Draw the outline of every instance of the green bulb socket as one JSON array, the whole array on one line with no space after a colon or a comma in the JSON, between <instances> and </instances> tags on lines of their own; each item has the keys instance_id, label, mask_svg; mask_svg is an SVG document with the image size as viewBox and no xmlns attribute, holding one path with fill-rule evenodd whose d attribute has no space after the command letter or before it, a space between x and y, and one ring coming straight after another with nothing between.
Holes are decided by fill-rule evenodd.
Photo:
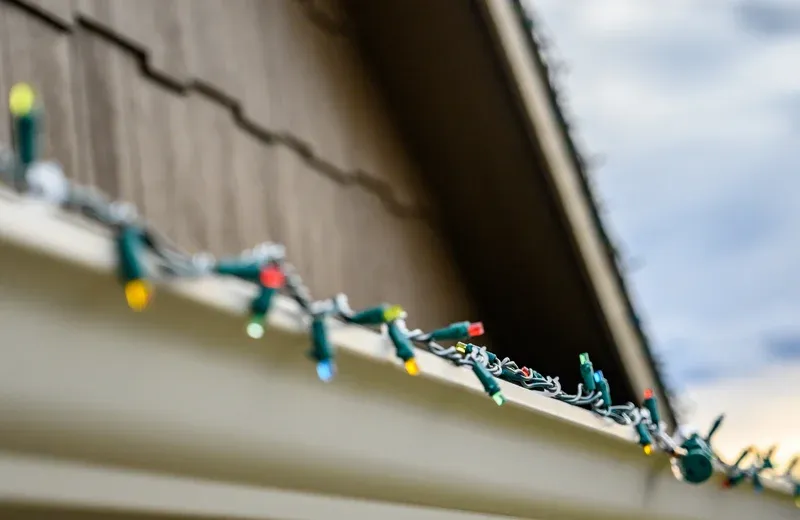
<instances>
[{"instance_id":1,"label":"green bulb socket","mask_svg":"<svg viewBox=\"0 0 800 520\"><path fill-rule=\"evenodd\" d=\"M741 483L744 479L745 479L746 475L742 473L738 473L736 474L731 476L727 478L727 482L729 487L734 487Z\"/></svg>"},{"instance_id":2,"label":"green bulb socket","mask_svg":"<svg viewBox=\"0 0 800 520\"><path fill-rule=\"evenodd\" d=\"M789 476L793 474L794 470L798 465L800 462L800 457L796 456L789 461L789 462L785 470L785 474Z\"/></svg>"},{"instance_id":3,"label":"green bulb socket","mask_svg":"<svg viewBox=\"0 0 800 520\"><path fill-rule=\"evenodd\" d=\"M244 263L233 260L228 261L221 261L216 264L213 271L221 275L234 277L246 281L255 283L259 282L262 266L256 263L250 262Z\"/></svg>"},{"instance_id":4,"label":"green bulb socket","mask_svg":"<svg viewBox=\"0 0 800 520\"><path fill-rule=\"evenodd\" d=\"M328 338L327 331L323 316L314 316L311 326L312 349L309 355L310 357L318 362L329 360L333 358L332 348Z\"/></svg>"},{"instance_id":5,"label":"green bulb socket","mask_svg":"<svg viewBox=\"0 0 800 520\"><path fill-rule=\"evenodd\" d=\"M743 450L740 454L736 461L734 462L733 466L738 468L742 463L748 455L750 455L752 451L751 448L746 448L748 449Z\"/></svg>"},{"instance_id":6,"label":"green bulb socket","mask_svg":"<svg viewBox=\"0 0 800 520\"><path fill-rule=\"evenodd\" d=\"M725 418L724 414L717 417L709 431L706 437L706 442L709 444L713 436L718 430L721 426Z\"/></svg>"},{"instance_id":7,"label":"green bulb socket","mask_svg":"<svg viewBox=\"0 0 800 520\"><path fill-rule=\"evenodd\" d=\"M520 382L523 380L523 374L516 373L505 367L502 367L502 378L513 381Z\"/></svg>"},{"instance_id":8,"label":"green bulb socket","mask_svg":"<svg viewBox=\"0 0 800 520\"><path fill-rule=\"evenodd\" d=\"M644 400L643 405L648 411L650 415L651 420L655 425L659 425L661 422L660 414L658 409L658 405L655 397L649 397Z\"/></svg>"},{"instance_id":9,"label":"green bulb socket","mask_svg":"<svg viewBox=\"0 0 800 520\"><path fill-rule=\"evenodd\" d=\"M597 389L601 393L601 398L605 407L608 408L612 406L612 402L610 392L610 388L608 382L605 378L602 378L598 381L596 381Z\"/></svg>"},{"instance_id":10,"label":"green bulb socket","mask_svg":"<svg viewBox=\"0 0 800 520\"><path fill-rule=\"evenodd\" d=\"M635 427L635 429L639 437L639 444L642 446L652 445L652 438L644 423L639 422Z\"/></svg>"},{"instance_id":11,"label":"green bulb socket","mask_svg":"<svg viewBox=\"0 0 800 520\"><path fill-rule=\"evenodd\" d=\"M774 469L774 465L772 461L774 454L778 447L773 447L764 455L761 466L761 470L767 470Z\"/></svg>"},{"instance_id":12,"label":"green bulb socket","mask_svg":"<svg viewBox=\"0 0 800 520\"><path fill-rule=\"evenodd\" d=\"M494 377L483 365L476 361L472 365L472 371L481 383L486 393L491 397L501 391L500 387Z\"/></svg>"},{"instance_id":13,"label":"green bulb socket","mask_svg":"<svg viewBox=\"0 0 800 520\"><path fill-rule=\"evenodd\" d=\"M587 353L584 353L579 356L580 362L580 371L584 386L589 393L596 391L596 384L594 378L594 369Z\"/></svg>"},{"instance_id":14,"label":"green bulb socket","mask_svg":"<svg viewBox=\"0 0 800 520\"><path fill-rule=\"evenodd\" d=\"M462 322L454 323L444 328L436 330L430 333L429 337L431 341L453 340L457 340L470 337L469 330L470 322Z\"/></svg>"},{"instance_id":15,"label":"green bulb socket","mask_svg":"<svg viewBox=\"0 0 800 520\"><path fill-rule=\"evenodd\" d=\"M414 350L411 343L407 337L394 322L387 324L389 338L394 345L397 357L404 361L404 362L414 358Z\"/></svg>"},{"instance_id":16,"label":"green bulb socket","mask_svg":"<svg viewBox=\"0 0 800 520\"><path fill-rule=\"evenodd\" d=\"M261 286L258 294L251 303L251 310L252 314L257 315L266 316L270 310L273 298L277 291L274 289Z\"/></svg>"},{"instance_id":17,"label":"green bulb socket","mask_svg":"<svg viewBox=\"0 0 800 520\"><path fill-rule=\"evenodd\" d=\"M386 317L386 312L389 306L384 304L379 306L373 307L356 313L349 317L348 321L355 324L373 326L383 324L387 322Z\"/></svg>"},{"instance_id":18,"label":"green bulb socket","mask_svg":"<svg viewBox=\"0 0 800 520\"><path fill-rule=\"evenodd\" d=\"M28 114L20 116L14 118L14 132L17 155L17 159L23 171L38 159L39 151L39 127L38 114L34 111Z\"/></svg>"},{"instance_id":19,"label":"green bulb socket","mask_svg":"<svg viewBox=\"0 0 800 520\"><path fill-rule=\"evenodd\" d=\"M142 232L137 228L133 226L123 226L118 233L116 241L119 265L119 276L123 283L133 280L139 280L146 278L146 271L141 259L141 252L144 245Z\"/></svg>"},{"instance_id":20,"label":"green bulb socket","mask_svg":"<svg viewBox=\"0 0 800 520\"><path fill-rule=\"evenodd\" d=\"M700 484L707 481L713 474L713 455L704 440L696 435L694 435L682 444L682 448L686 450L686 454L680 457L678 464L680 472L685 481L694 484Z\"/></svg>"},{"instance_id":21,"label":"green bulb socket","mask_svg":"<svg viewBox=\"0 0 800 520\"><path fill-rule=\"evenodd\" d=\"M758 493L762 492L764 488L761 479L760 474L756 473L752 475L752 483L754 490Z\"/></svg>"}]
</instances>

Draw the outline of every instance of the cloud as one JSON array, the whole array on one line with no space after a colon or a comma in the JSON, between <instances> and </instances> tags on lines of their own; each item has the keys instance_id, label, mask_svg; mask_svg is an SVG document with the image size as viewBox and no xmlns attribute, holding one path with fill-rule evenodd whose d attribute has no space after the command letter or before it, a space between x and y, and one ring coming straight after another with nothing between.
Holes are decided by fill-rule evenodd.
<instances>
[{"instance_id":1,"label":"cloud","mask_svg":"<svg viewBox=\"0 0 800 520\"><path fill-rule=\"evenodd\" d=\"M567 62L569 74L559 79L584 150L606 156L604 167L593 174L606 210L605 220L628 255L643 260L644 267L627 276L658 353L665 359L669 379L683 387L716 384L722 379L768 371L774 363L800 363L781 335L795 329L800 310L800 159L800 67L794 65L800 53L800 8L795 0L672 0L655 9L640 0L529 0L555 49L553 58Z\"/></svg>"},{"instance_id":2,"label":"cloud","mask_svg":"<svg viewBox=\"0 0 800 520\"><path fill-rule=\"evenodd\" d=\"M773 0L749 0L741 3L737 6L737 13L742 27L755 33L769 38L782 37L788 35L800 34L800 7L792 0L777 1Z\"/></svg>"},{"instance_id":3,"label":"cloud","mask_svg":"<svg viewBox=\"0 0 800 520\"><path fill-rule=\"evenodd\" d=\"M800 331L789 334L774 335L766 339L766 354L777 361L800 361Z\"/></svg>"}]
</instances>

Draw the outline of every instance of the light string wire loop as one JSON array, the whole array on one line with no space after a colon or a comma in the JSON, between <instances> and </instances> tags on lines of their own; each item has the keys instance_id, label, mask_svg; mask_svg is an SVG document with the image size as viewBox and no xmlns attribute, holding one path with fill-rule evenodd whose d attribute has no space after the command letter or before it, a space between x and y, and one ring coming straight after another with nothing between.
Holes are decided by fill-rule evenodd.
<instances>
[{"instance_id":1,"label":"light string wire loop","mask_svg":"<svg viewBox=\"0 0 800 520\"><path fill-rule=\"evenodd\" d=\"M43 110L32 88L26 84L17 84L10 90L9 103L14 140L12 149L0 150L0 180L26 197L81 214L113 232L117 251L118 273L128 305L137 312L148 308L157 284L177 278L233 277L255 285L257 292L250 305L250 317L245 332L254 339L263 338L274 296L280 292L295 301L302 312L309 329L311 347L307 355L316 363L317 376L323 381L331 381L336 374L335 351L328 337L328 318L334 318L349 324L377 329L387 338L410 376L420 374L415 349L422 349L457 366L471 369L487 394L500 406L507 401L498 380L515 384L537 394L588 410L604 420L632 428L645 455L659 451L671 456L676 477L695 485L706 482L717 470L723 475L723 486L730 488L748 480L757 492L763 489L763 475L770 474L791 486L796 502L800 508L800 484L791 473L799 464L796 456L782 474L778 474L772 461L775 447L762 454L752 447L746 449L734 463L727 463L712 450L712 437L722 424L723 416L718 417L706 435L681 430L670 436L660 418L657 400L650 389L645 392L641 407L633 403L613 404L609 384L601 370L595 370L587 353L579 356L580 383L574 393L566 393L558 379L519 365L509 358L500 358L485 347L469 342L485 333L481 322L459 322L428 332L407 327L407 311L396 305L383 304L362 310L353 310L345 293L321 300L314 299L294 266L288 261L284 245L265 242L232 258L218 259L208 253L188 254L158 234L140 217L133 205L110 200L97 190L77 185L69 181L58 163L39 160L39 135Z\"/></svg>"}]
</instances>

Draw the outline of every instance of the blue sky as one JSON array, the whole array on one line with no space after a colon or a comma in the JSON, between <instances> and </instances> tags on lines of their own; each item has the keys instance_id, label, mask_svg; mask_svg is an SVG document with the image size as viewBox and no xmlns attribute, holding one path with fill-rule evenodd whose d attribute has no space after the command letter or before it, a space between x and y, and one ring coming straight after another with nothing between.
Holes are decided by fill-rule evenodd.
<instances>
[{"instance_id":1,"label":"blue sky","mask_svg":"<svg viewBox=\"0 0 800 520\"><path fill-rule=\"evenodd\" d=\"M577 131L577 141L587 155L600 154L605 160L592 174L605 210L605 221L632 269L628 274L635 302L644 317L656 350L666 362L667 378L691 402L690 418L703 428L716 411L729 412L726 441L732 449L740 442L783 442L786 448L800 450L800 2L793 0L672 0L655 5L641 0L529 0L552 44L551 59L567 65L558 82L567 101L566 110Z\"/></svg>"}]
</instances>

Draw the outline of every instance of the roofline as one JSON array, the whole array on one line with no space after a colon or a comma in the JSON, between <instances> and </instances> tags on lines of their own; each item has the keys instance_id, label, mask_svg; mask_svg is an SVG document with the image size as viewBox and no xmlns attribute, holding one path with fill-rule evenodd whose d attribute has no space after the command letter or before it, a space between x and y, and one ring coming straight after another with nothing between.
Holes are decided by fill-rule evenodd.
<instances>
[{"instance_id":1,"label":"roofline","mask_svg":"<svg viewBox=\"0 0 800 520\"><path fill-rule=\"evenodd\" d=\"M539 46L534 36L534 21L520 0L513 0L511 4L519 27L524 35L530 61L539 76L546 79L544 90L570 161L575 172L582 195L588 203L589 214L593 229L599 238L610 267L611 276L621 297L627 319L631 324L644 359L652 376L653 386L656 394L661 396L667 413L674 426L677 422L677 416L671 400L673 394L663 380L660 373L661 367L650 348L650 343L629 294L627 284L618 264L616 250L605 228L590 185L585 162L581 156L570 134L570 129L558 100L558 93L554 87L547 64L542 58ZM502 31L496 22L497 9L506 0L483 0L486 21L493 26L492 31ZM636 379L629 364L623 360L622 364L631 379ZM516 82L515 89L519 92L522 88L512 71L508 78ZM531 111L525 108L523 103L523 109L526 118L533 119ZM507 65L513 68L510 57ZM504 43L498 42L501 48Z\"/></svg>"},{"instance_id":2,"label":"roofline","mask_svg":"<svg viewBox=\"0 0 800 520\"><path fill-rule=\"evenodd\" d=\"M472 372L419 348L415 353L421 369L418 377L408 377L381 333L333 320L329 322L330 340L336 347L345 381L325 386L316 382L303 347L309 335L296 302L277 294L257 353L251 339L241 332L255 289L240 281L216 277L161 284L156 313L133 313L123 304L115 274L116 259L110 233L84 219L0 188L0 271L6 274L0 297L0 347L6 367L37 366L33 371L7 369L0 378L0 406L4 422L17 427L0 429L0 513L13 506L121 509L127 512L230 518L291 517L286 512L308 511L310 520L323 518L468 520L479 516L457 516L461 512L523 517L630 519L653 515L663 520L713 517L720 511L716 486L693 487L674 479L665 453L643 456L628 427L607 423L593 413L505 381L497 381L509 402L499 411ZM790 486L765 476L765 493L727 493L726 518L788 518ZM269 495L276 488L384 506L384 509L321 505L297 509L305 497ZM490 456L465 453L461 446L484 446L490 438ZM414 505L394 512L390 504ZM161 499L153 501L150 491L161 490ZM193 496L206 497L186 509ZM141 374L156 374L156 384Z\"/></svg>"}]
</instances>

